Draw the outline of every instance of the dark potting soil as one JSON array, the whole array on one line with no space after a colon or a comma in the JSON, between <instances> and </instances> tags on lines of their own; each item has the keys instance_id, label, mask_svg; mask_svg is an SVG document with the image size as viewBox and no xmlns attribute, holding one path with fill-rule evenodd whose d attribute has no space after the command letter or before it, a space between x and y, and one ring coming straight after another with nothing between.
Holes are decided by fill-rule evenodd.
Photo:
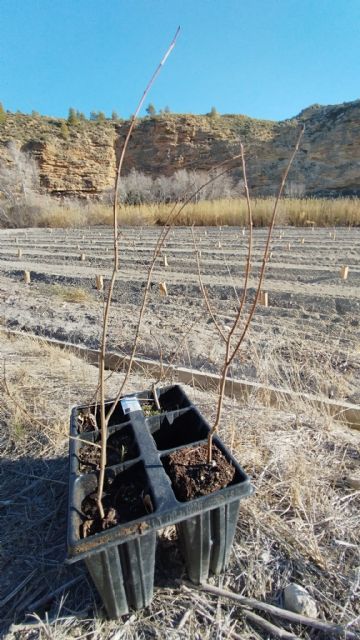
<instances>
[{"instance_id":1,"label":"dark potting soil","mask_svg":"<svg viewBox=\"0 0 360 640\"><path fill-rule=\"evenodd\" d=\"M129 430L125 428L120 431L113 434L108 438L107 447L107 466L115 465L134 458L138 456L138 450L133 437ZM79 453L79 470L82 472L89 472L99 470L100 466L101 452L100 448L89 444L81 446ZM100 437L96 443L100 445Z\"/></svg>"},{"instance_id":2,"label":"dark potting soil","mask_svg":"<svg viewBox=\"0 0 360 640\"><path fill-rule=\"evenodd\" d=\"M196 447L179 449L164 457L163 462L165 469L171 480L174 492L178 500L182 501L186 501L215 492L229 485L233 480L235 473L235 468L224 456L220 450L213 446L212 451L213 463L206 463L207 455L207 445L203 444Z\"/></svg>"},{"instance_id":3,"label":"dark potting soil","mask_svg":"<svg viewBox=\"0 0 360 640\"><path fill-rule=\"evenodd\" d=\"M153 511L153 507L150 495L147 493L146 486L143 475L139 472L137 464L134 468L118 475L114 480L108 479L103 496L103 504L105 515L104 521L100 519L96 499L97 495L96 492L90 494L83 499L81 510L86 519L82 524L80 530L80 536L84 538L117 525L126 523L144 516Z\"/></svg>"}]
</instances>

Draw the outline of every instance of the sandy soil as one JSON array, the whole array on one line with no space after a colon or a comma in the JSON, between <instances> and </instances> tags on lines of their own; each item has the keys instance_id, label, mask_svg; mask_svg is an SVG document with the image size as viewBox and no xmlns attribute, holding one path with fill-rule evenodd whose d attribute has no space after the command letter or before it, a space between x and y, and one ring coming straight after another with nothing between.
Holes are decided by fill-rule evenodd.
<instances>
[{"instance_id":1,"label":"sandy soil","mask_svg":"<svg viewBox=\"0 0 360 640\"><path fill-rule=\"evenodd\" d=\"M328 229L285 229L275 231L264 287L269 297L269 308L259 306L246 342L233 365L232 374L237 377L324 395L328 397L356 402L360 402L360 229L339 229L334 232ZM111 229L91 229L82 230L4 230L0 232L0 294L2 323L7 327L98 348L104 295L95 289L95 274L102 274L106 280L111 272L112 250ZM152 279L151 289L137 355L168 361L176 351L176 363L215 373L219 372L223 356L223 347L201 297L190 229L177 228L170 232L164 251L169 265L164 267L163 257L159 257ZM123 229L121 237L119 277L115 288L108 347L129 354L137 321L148 266L159 229L135 227ZM230 326L236 304L236 297L241 295L246 251L246 238L239 228L195 228L201 256L202 273L214 311L224 327ZM253 299L264 246L265 230L255 230L254 253L248 301ZM338 273L343 264L349 265L349 276L345 282ZM31 271L31 285L25 285L21 279L24 270ZM167 282L168 297L160 297L159 282ZM85 253L85 261L80 260L80 253ZM20 258L17 254L19 247L23 251Z\"/></svg>"}]
</instances>

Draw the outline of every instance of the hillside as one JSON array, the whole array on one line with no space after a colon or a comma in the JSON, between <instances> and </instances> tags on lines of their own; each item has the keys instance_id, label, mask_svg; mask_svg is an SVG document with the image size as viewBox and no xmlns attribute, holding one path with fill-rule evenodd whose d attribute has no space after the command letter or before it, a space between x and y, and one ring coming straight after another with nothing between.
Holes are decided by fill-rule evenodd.
<instances>
[{"instance_id":1,"label":"hillside","mask_svg":"<svg viewBox=\"0 0 360 640\"><path fill-rule=\"evenodd\" d=\"M291 195L325 196L360 195L360 100L352 102L333 106L313 105L291 119L280 122L253 119L243 115L204 116L196 115L166 114L141 119L137 124L130 142L124 168L125 173L133 169L152 175L170 175L179 169L207 170L238 152L240 140L245 144L249 182L253 195L272 195L276 189L297 135L299 124L304 123L306 127L305 135L288 182L288 189ZM0 124L0 162L9 162L8 146L11 141L34 157L39 167L41 187L44 192L52 195L72 197L97 197L113 186L116 160L129 125L126 121L115 123L111 121L98 122L84 120L69 126L63 119L8 113L4 123Z\"/></svg>"}]
</instances>

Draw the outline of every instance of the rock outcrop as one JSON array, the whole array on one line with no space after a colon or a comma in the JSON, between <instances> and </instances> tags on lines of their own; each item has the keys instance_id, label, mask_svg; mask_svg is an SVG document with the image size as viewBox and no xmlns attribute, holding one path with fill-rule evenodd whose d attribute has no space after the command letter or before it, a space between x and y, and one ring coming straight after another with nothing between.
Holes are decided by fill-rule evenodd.
<instances>
[{"instance_id":1,"label":"rock outcrop","mask_svg":"<svg viewBox=\"0 0 360 640\"><path fill-rule=\"evenodd\" d=\"M182 168L193 170L207 170L238 153L240 139L244 144L247 157L248 181L254 196L275 194L281 176L297 137L300 125L305 124L305 134L287 184L288 194L295 196L303 195L316 196L360 195L360 100L352 102L334 106L311 106L292 119L279 122L257 120L242 115L204 116L165 114L140 120L135 127L129 146L124 167L125 174L133 168L152 176L169 175ZM35 158L39 168L42 191L55 196L80 197L98 197L113 186L117 157L129 126L128 122L99 122L81 121L69 126L64 120L19 114L7 114L4 123L0 124L0 163L9 162L8 145L12 142Z\"/></svg>"}]
</instances>

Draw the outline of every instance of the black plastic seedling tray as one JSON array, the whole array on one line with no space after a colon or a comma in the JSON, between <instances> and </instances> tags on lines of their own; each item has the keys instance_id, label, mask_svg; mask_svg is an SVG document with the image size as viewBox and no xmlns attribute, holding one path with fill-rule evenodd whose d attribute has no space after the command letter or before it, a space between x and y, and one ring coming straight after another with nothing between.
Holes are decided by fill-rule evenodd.
<instances>
[{"instance_id":1,"label":"black plastic seedling tray","mask_svg":"<svg viewBox=\"0 0 360 640\"><path fill-rule=\"evenodd\" d=\"M241 500L252 493L251 482L241 467L218 437L214 436L214 444L235 468L234 480L228 486L216 492L183 503L177 499L163 463L168 453L184 447L195 446L206 441L210 427L196 407L187 397L179 385L158 390L161 413L146 417L139 407L152 401L151 392L141 392L127 397L135 401L135 410L125 413L120 400L110 422L108 442L115 437L130 443L120 462L106 468L106 488L115 500L126 490L128 478L136 478L142 487L139 507L133 519L122 506L118 511L124 514L124 522L106 530L81 538L80 530L85 519L82 509L84 499L97 489L97 470L84 472L78 455L84 443L79 439L98 443L101 435L97 429L84 433L78 431L78 416L86 408L77 406L72 410L70 429L70 476L68 518L68 563L84 559L110 617L118 617L128 612L129 607L141 608L150 603L153 591L156 539L156 531L167 525L176 523L189 576L193 582L199 583L207 579L210 571L217 574L226 569L233 540ZM87 407L97 416L96 406Z\"/></svg>"}]
</instances>

